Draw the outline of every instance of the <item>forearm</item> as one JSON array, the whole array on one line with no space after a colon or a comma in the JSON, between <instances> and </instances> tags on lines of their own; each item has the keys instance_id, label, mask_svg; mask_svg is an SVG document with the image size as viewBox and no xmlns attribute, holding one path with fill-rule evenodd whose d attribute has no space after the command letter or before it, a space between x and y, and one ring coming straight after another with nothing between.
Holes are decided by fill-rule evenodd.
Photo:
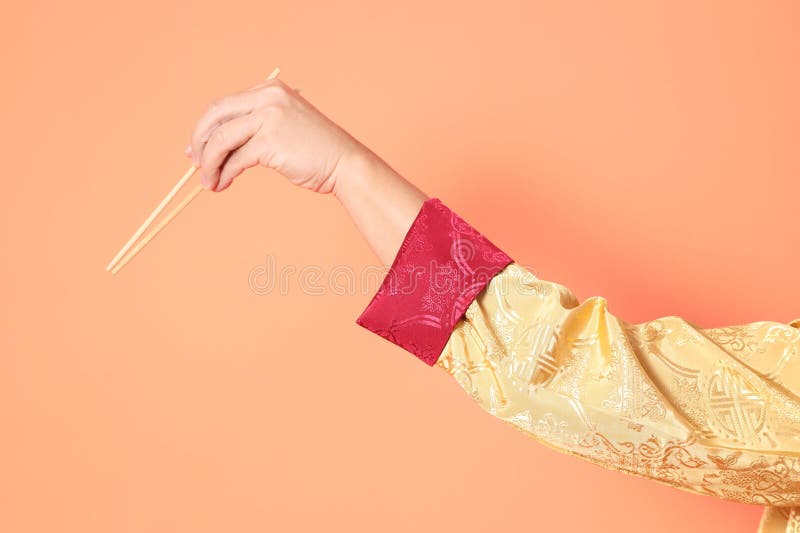
<instances>
[{"instance_id":1,"label":"forearm","mask_svg":"<svg viewBox=\"0 0 800 533\"><path fill-rule=\"evenodd\" d=\"M333 192L352 218L356 226L380 261L384 264L391 264L407 232L428 196L394 170L378 156L371 151L365 150L343 159L337 169Z\"/></svg>"}]
</instances>

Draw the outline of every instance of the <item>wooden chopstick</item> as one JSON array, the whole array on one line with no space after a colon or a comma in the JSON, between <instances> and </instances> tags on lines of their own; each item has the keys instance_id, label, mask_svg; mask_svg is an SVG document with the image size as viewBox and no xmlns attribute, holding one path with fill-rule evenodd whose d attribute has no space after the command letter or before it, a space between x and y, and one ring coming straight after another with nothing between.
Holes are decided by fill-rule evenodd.
<instances>
[{"instance_id":1,"label":"wooden chopstick","mask_svg":"<svg viewBox=\"0 0 800 533\"><path fill-rule=\"evenodd\" d=\"M170 201L194 174L198 168L192 165L171 190L131 237L128 241L107 266L105 270L110 271L130 248L134 243L144 232L155 219L163 210Z\"/></svg>"},{"instance_id":2,"label":"wooden chopstick","mask_svg":"<svg viewBox=\"0 0 800 533\"><path fill-rule=\"evenodd\" d=\"M199 168L192 165L164 198L107 266L106 270L115 274L128 263L174 218L195 198L205 189L201 185L197 185L165 218L132 249L133 244L152 223L170 201ZM269 80L277 77L281 70L277 66L266 79Z\"/></svg>"},{"instance_id":3,"label":"wooden chopstick","mask_svg":"<svg viewBox=\"0 0 800 533\"><path fill-rule=\"evenodd\" d=\"M180 203L135 246L131 250L110 272L115 275L120 270L135 257L141 249L145 246L175 217L196 197L205 189L201 185L197 185Z\"/></svg>"}]
</instances>

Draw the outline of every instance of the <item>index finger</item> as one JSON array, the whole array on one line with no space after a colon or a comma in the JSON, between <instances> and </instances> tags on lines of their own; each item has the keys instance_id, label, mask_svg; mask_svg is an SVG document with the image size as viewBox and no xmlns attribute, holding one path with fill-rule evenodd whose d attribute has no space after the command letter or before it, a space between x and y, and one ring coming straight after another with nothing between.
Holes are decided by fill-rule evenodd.
<instances>
[{"instance_id":1,"label":"index finger","mask_svg":"<svg viewBox=\"0 0 800 533\"><path fill-rule=\"evenodd\" d=\"M276 67L265 80L244 91L213 102L199 120L192 134L189 153L192 157L195 166L199 165L205 145L215 129L223 123L251 112L258 103L256 98L252 91L268 84L270 80L276 79L280 72L280 68Z\"/></svg>"},{"instance_id":2,"label":"index finger","mask_svg":"<svg viewBox=\"0 0 800 533\"><path fill-rule=\"evenodd\" d=\"M200 161L205 145L216 128L226 122L249 113L253 110L256 104L256 97L251 93L237 93L216 101L209 106L198 121L191 135L191 156L196 167Z\"/></svg>"}]
</instances>

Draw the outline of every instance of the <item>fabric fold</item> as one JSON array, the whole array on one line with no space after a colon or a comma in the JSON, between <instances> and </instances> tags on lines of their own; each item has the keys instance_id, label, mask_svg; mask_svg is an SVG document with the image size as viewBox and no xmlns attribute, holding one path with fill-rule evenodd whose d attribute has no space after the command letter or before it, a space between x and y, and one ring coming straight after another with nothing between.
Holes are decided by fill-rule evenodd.
<instances>
[{"instance_id":1,"label":"fabric fold","mask_svg":"<svg viewBox=\"0 0 800 533\"><path fill-rule=\"evenodd\" d=\"M427 364L445 370L481 408L548 447L621 473L644 477L685 491L765 507L758 533L800 533L800 318L787 324L769 321L706 329L674 315L636 324L613 315L606 299L597 295L580 302L568 287L541 279L519 265L437 199L426 201L409 230L387 276L357 323L411 352Z\"/></svg>"},{"instance_id":2,"label":"fabric fold","mask_svg":"<svg viewBox=\"0 0 800 533\"><path fill-rule=\"evenodd\" d=\"M436 365L450 374L481 408L548 447L612 470L643 477L687 491L743 503L767 506L761 532L796 532L800 492L800 330L791 324L765 321L741 325L704 329L678 316L668 316L637 324L629 323L610 313L606 298L595 296L580 302L565 286L541 279L514 262L497 274L467 309L462 319L458 322Z\"/></svg>"}]
</instances>

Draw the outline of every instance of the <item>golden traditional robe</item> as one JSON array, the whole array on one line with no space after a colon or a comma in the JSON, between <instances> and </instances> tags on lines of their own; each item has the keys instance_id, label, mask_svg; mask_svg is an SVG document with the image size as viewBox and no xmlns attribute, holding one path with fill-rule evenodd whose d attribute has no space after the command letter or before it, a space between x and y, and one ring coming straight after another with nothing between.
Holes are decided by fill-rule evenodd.
<instances>
[{"instance_id":1,"label":"golden traditional robe","mask_svg":"<svg viewBox=\"0 0 800 533\"><path fill-rule=\"evenodd\" d=\"M397 278L387 280L358 322L452 375L468 395L490 414L508 423L544 445L610 469L655 480L683 490L766 507L758 533L800 533L800 319L787 324L770 321L703 329L678 316L668 316L633 325L609 313L607 300L599 295L580 302L569 289L555 282L542 280L509 258L434 198L424 205L392 267L395 272L424 264L437 249L449 257L432 267L468 281L451 290L431 291L432 281L424 279L412 290L398 290ZM435 333L428 348L420 348L415 340L426 337L428 329ZM493 265L479 282L472 274L487 263Z\"/></svg>"}]
</instances>

